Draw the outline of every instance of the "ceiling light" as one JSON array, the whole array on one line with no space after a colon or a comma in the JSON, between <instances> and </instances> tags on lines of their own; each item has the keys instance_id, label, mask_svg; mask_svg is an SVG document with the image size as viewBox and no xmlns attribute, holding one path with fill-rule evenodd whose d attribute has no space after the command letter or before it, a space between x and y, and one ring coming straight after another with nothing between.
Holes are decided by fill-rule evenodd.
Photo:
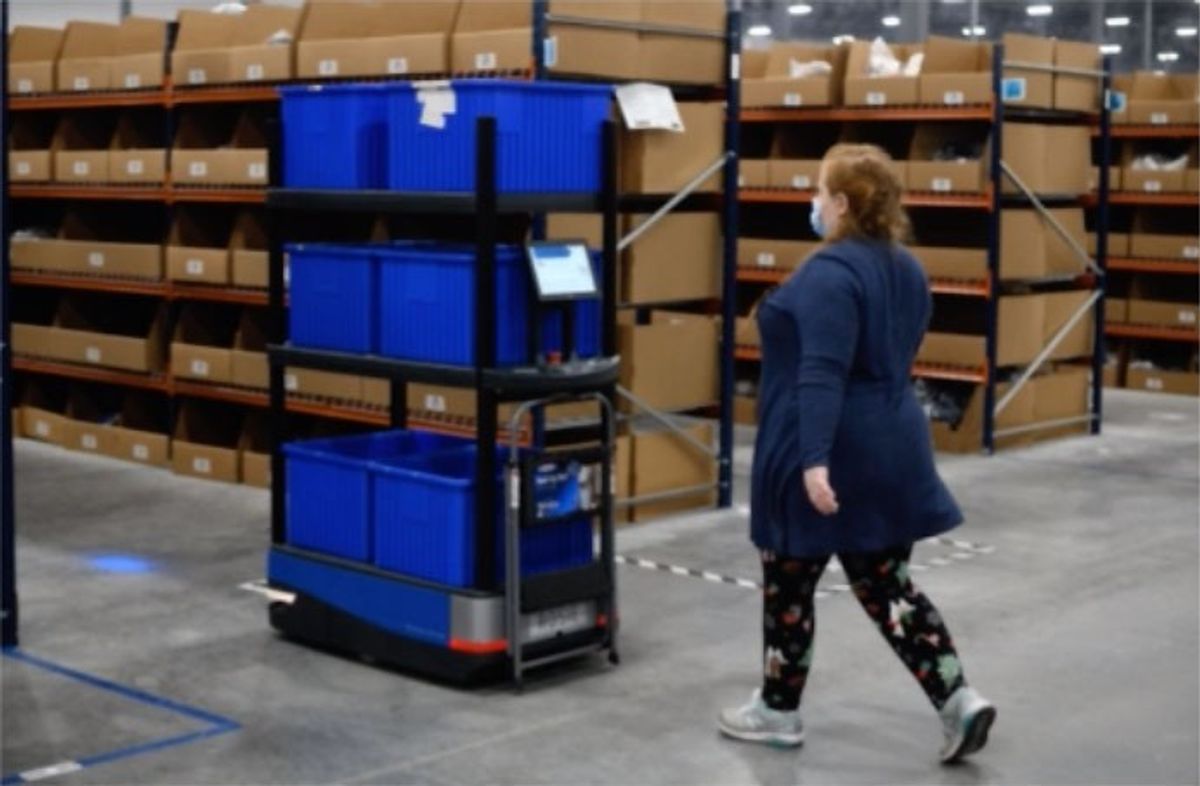
<instances>
[{"instance_id":1,"label":"ceiling light","mask_svg":"<svg viewBox=\"0 0 1200 786\"><path fill-rule=\"evenodd\" d=\"M1109 27L1127 27L1130 25L1131 21L1130 17L1126 16L1121 16L1117 17L1110 17L1106 19L1106 25Z\"/></svg>"},{"instance_id":2,"label":"ceiling light","mask_svg":"<svg viewBox=\"0 0 1200 786\"><path fill-rule=\"evenodd\" d=\"M1197 27L1181 27L1176 29L1176 35L1179 37L1196 37L1198 32Z\"/></svg>"},{"instance_id":3,"label":"ceiling light","mask_svg":"<svg viewBox=\"0 0 1200 786\"><path fill-rule=\"evenodd\" d=\"M837 35L832 38L832 43L836 45L852 42L856 40L853 35Z\"/></svg>"},{"instance_id":4,"label":"ceiling light","mask_svg":"<svg viewBox=\"0 0 1200 786\"><path fill-rule=\"evenodd\" d=\"M901 23L900 17L893 15L888 15L890 16L883 17L881 21L882 25L886 27L898 27Z\"/></svg>"},{"instance_id":5,"label":"ceiling light","mask_svg":"<svg viewBox=\"0 0 1200 786\"><path fill-rule=\"evenodd\" d=\"M1053 6L1048 4L1028 5L1026 11L1029 16L1037 17L1050 16L1053 12Z\"/></svg>"},{"instance_id":6,"label":"ceiling light","mask_svg":"<svg viewBox=\"0 0 1200 786\"><path fill-rule=\"evenodd\" d=\"M811 5L805 4L796 4L788 6L788 14L795 16L807 15L811 13L813 9Z\"/></svg>"},{"instance_id":7,"label":"ceiling light","mask_svg":"<svg viewBox=\"0 0 1200 786\"><path fill-rule=\"evenodd\" d=\"M963 27L962 34L969 37L978 37L986 35L986 26L978 25L973 27L969 26Z\"/></svg>"},{"instance_id":8,"label":"ceiling light","mask_svg":"<svg viewBox=\"0 0 1200 786\"><path fill-rule=\"evenodd\" d=\"M747 35L755 37L766 37L771 35L772 31L771 27L767 25L755 25L748 28Z\"/></svg>"},{"instance_id":9,"label":"ceiling light","mask_svg":"<svg viewBox=\"0 0 1200 786\"><path fill-rule=\"evenodd\" d=\"M1164 63L1171 62L1179 61L1179 53L1172 51L1166 51L1157 53L1157 60Z\"/></svg>"},{"instance_id":10,"label":"ceiling light","mask_svg":"<svg viewBox=\"0 0 1200 786\"><path fill-rule=\"evenodd\" d=\"M1112 55L1120 54L1122 50L1122 46L1119 44L1104 44L1099 47L1101 54Z\"/></svg>"}]
</instances>

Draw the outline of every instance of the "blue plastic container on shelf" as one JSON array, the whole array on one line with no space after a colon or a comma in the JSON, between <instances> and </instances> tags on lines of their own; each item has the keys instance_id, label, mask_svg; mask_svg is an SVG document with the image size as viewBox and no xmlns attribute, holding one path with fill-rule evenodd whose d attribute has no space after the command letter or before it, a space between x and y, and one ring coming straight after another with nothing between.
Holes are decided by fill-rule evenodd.
<instances>
[{"instance_id":1,"label":"blue plastic container on shelf","mask_svg":"<svg viewBox=\"0 0 1200 786\"><path fill-rule=\"evenodd\" d=\"M290 188L377 189L387 188L389 165L389 86L381 84L335 84L331 85L311 85L280 88L283 131L283 184Z\"/></svg>"},{"instance_id":2,"label":"blue plastic container on shelf","mask_svg":"<svg viewBox=\"0 0 1200 786\"><path fill-rule=\"evenodd\" d=\"M378 269L374 247L365 245L320 244L295 244L284 247L289 259L290 278L289 337L292 344L299 347L362 353L376 353L379 347Z\"/></svg>"},{"instance_id":3,"label":"blue plastic container on shelf","mask_svg":"<svg viewBox=\"0 0 1200 786\"><path fill-rule=\"evenodd\" d=\"M363 435L293 442L283 445L287 480L286 519L286 541L289 545L356 561L370 562L372 558L373 487L372 468L374 462L396 463L435 451L461 450L470 445L468 440L415 431L389 431Z\"/></svg>"},{"instance_id":4,"label":"blue plastic container on shelf","mask_svg":"<svg viewBox=\"0 0 1200 786\"><path fill-rule=\"evenodd\" d=\"M601 184L601 129L611 110L612 88L608 85L481 79L396 86L390 93L389 188L402 191L470 192L476 189L476 120L484 115L497 118L496 178L498 192L598 192Z\"/></svg>"},{"instance_id":5,"label":"blue plastic container on shelf","mask_svg":"<svg viewBox=\"0 0 1200 786\"><path fill-rule=\"evenodd\" d=\"M379 568L458 587L474 585L476 453L474 445L462 450L426 454L402 465L379 467L374 489L374 562ZM582 514L578 520L525 530L521 537L522 574L526 576L587 565L593 558L591 519ZM494 555L498 581L505 576L504 543L504 510L502 486L499 476L496 481L496 550ZM502 455L498 453L497 466L503 467Z\"/></svg>"}]
</instances>

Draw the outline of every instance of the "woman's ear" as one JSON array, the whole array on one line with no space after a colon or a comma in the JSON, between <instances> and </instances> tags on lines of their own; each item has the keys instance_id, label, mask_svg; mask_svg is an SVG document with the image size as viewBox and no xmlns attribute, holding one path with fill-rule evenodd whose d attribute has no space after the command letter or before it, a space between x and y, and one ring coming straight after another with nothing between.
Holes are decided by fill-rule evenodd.
<instances>
[{"instance_id":1,"label":"woman's ear","mask_svg":"<svg viewBox=\"0 0 1200 786\"><path fill-rule=\"evenodd\" d=\"M833 205L837 215L845 215L848 211L848 200L844 192L839 192L833 195Z\"/></svg>"}]
</instances>

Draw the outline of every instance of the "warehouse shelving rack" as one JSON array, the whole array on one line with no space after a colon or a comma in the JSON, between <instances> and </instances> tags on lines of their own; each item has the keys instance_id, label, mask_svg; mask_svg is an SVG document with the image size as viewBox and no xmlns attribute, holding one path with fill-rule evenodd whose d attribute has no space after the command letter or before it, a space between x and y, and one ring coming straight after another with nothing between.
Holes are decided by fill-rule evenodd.
<instances>
[{"instance_id":1,"label":"warehouse shelving rack","mask_svg":"<svg viewBox=\"0 0 1200 786\"><path fill-rule=\"evenodd\" d=\"M982 299L986 309L986 363L980 367L957 367L915 363L913 377L980 384L985 391L981 450L992 454L998 438L1088 423L1092 434L1099 434L1102 417L1102 388L1106 238L1101 231L1095 261L1071 239L1067 242L1079 256L1082 269L1080 275L1019 282L1023 287L1071 283L1092 291L1085 305L1061 327L1033 361L1021 371L997 401L998 371L996 360L998 329L998 301L1004 290L999 277L1001 207L1006 206L1033 206L1061 238L1070 237L1048 211L1048 206L1096 204L1105 215L1108 203L1109 117L1110 68L1106 57L1101 70L1070 69L1004 61L1002 45L993 47L991 103L979 105L937 106L747 109L741 114L743 123L870 122L977 122L990 124L990 136L987 191L982 194L905 193L904 206L987 212L988 218L988 279L984 281L935 280L930 282L934 295ZM1097 120L1103 158L1098 196L1090 197L1037 196L1021 183L1003 161L1002 141L1004 122L1034 121L1064 123L1091 123L1092 117L1083 113L1006 106L1001 99L1004 69L1090 76L1101 81L1101 94L1105 99ZM1095 316L1095 333L1093 341L1090 412L1082 416L1000 430L995 427L997 415L1045 363L1056 347L1089 312ZM814 192L743 188L739 198L746 204L778 203L803 204L812 202ZM792 272L738 269L737 279L744 283L782 283ZM754 347L737 347L735 359L757 363L762 351ZM1015 182L1021 193L1013 196L1002 193L1005 179Z\"/></svg>"},{"instance_id":2,"label":"warehouse shelving rack","mask_svg":"<svg viewBox=\"0 0 1200 786\"><path fill-rule=\"evenodd\" d=\"M606 649L616 664L617 606L611 492L612 410L602 406L599 427L582 427L535 448L541 456L601 464L598 504L586 513L600 523L600 558L583 567L521 579L519 549L509 549L506 587L500 588L495 557L497 513L503 509L497 491L498 405L505 402L557 401L599 397L613 402L620 367L616 351L616 236L618 203L615 166L616 127L604 124L601 191L597 194L499 194L496 185L496 120L485 116L477 120L475 193L451 194L276 189L269 192L271 326L275 343L269 346L272 429L272 545L268 563L271 625L292 638L372 657L380 662L466 685L510 672L519 687L526 669ZM406 387L411 381L473 389L476 394L474 544L474 589L441 585L302 550L287 544L287 474L281 446L286 430L284 367L298 367L382 377L391 382L391 427L407 428ZM476 305L474 366L451 366L303 348L285 343L284 264L279 213L286 211L364 211L403 214L473 214L476 261L473 301ZM601 358L558 367L494 368L496 305L492 294L500 217L558 210L600 212L603 217ZM548 613L585 603L593 623L540 641L533 638L533 615ZM510 482L506 502L526 526L534 525L530 459ZM447 638L432 643L420 626L445 627ZM565 451L554 447L585 441L600 445L597 449ZM516 542L515 519L507 529L509 544Z\"/></svg>"},{"instance_id":3,"label":"warehouse shelving rack","mask_svg":"<svg viewBox=\"0 0 1200 786\"><path fill-rule=\"evenodd\" d=\"M17 647L19 607L16 589L15 520L12 415L12 373L10 308L11 294L8 276L10 271L9 237L11 229L9 197L0 193L0 233L4 249L0 256L0 647ZM5 140L10 138L11 120L8 95L0 96L0 130ZM4 155L0 167L0 189L9 183L8 155ZM0 85L8 86L8 69L7 56L0 59ZM8 31L8 3L0 3L0 26Z\"/></svg>"}]
</instances>

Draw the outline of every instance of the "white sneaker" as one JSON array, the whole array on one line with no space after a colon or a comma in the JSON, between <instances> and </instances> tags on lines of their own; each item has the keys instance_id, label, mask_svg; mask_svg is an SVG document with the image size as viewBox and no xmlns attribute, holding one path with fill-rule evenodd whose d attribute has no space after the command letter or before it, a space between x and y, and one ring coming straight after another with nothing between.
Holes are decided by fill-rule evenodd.
<instances>
[{"instance_id":1,"label":"white sneaker","mask_svg":"<svg viewBox=\"0 0 1200 786\"><path fill-rule=\"evenodd\" d=\"M945 743L940 753L942 763L954 762L983 748L986 744L989 731L996 718L996 708L973 688L964 686L955 691L940 711L945 737Z\"/></svg>"},{"instance_id":2,"label":"white sneaker","mask_svg":"<svg viewBox=\"0 0 1200 786\"><path fill-rule=\"evenodd\" d=\"M780 711L769 708L761 699L761 690L756 689L747 704L740 707L727 709L719 714L719 730L725 735L736 739L787 747L800 746L804 740L804 733L798 710L788 711Z\"/></svg>"}]
</instances>

